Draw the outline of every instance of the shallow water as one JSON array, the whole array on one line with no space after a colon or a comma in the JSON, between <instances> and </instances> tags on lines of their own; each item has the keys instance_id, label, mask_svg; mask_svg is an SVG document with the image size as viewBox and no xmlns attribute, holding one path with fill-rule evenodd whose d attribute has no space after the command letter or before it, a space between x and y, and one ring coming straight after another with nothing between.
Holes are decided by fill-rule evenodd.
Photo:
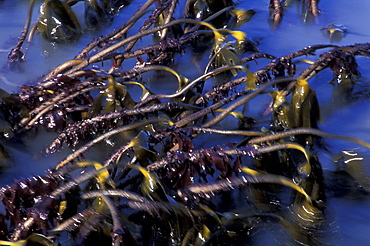
<instances>
[{"instance_id":1,"label":"shallow water","mask_svg":"<svg viewBox=\"0 0 370 246\"><path fill-rule=\"evenodd\" d=\"M240 29L246 32L249 38L259 42L258 48L262 51L279 57L303 48L309 45L330 43L330 38L322 33L321 28L333 23L345 25L348 29L348 33L340 40L336 40L333 44L346 45L370 41L370 16L368 12L370 8L370 0L360 0L348 1L344 0L330 1L321 1L319 7L322 11L317 20L305 23L302 16L299 1L292 1L284 16L282 23L274 30L269 22L269 12L268 8L269 0L244 0L238 5L245 9L253 9L257 12L250 22L244 25ZM325 71L314 77L310 82L312 88L316 90L322 111L322 120L320 124L320 129L331 134L350 136L370 143L370 103L369 99L370 63L369 58L357 57L359 68L362 75L355 90L356 98L349 100L333 97L333 86L327 83L332 79L331 71ZM356 193L337 194L334 190L328 190L328 225L327 232L322 244L333 245L370 245L370 214L367 210L370 206L370 196L362 196ZM31 44L26 44L26 58L25 71L20 74L3 69L0 70L0 88L10 92L16 92L19 86L25 84L34 84L37 79L57 65L70 59L92 40L95 32L87 31L77 43L69 45L61 44L51 44L36 36ZM18 143L10 144L7 148L12 157L12 169L6 169L1 176L0 186L12 183L15 179L33 174L42 174L46 168L53 167L56 162L65 156L68 150L41 160L34 158L34 154L40 152L56 134L39 134L23 141L22 146ZM6 64L7 54L14 45L23 27L29 1L16 1L2 0L0 4L0 58L0 67ZM358 172L364 175L363 184L370 186L370 156L368 150L353 143L334 140L326 140L330 150L337 154L344 150L356 149L357 153L364 158L362 169ZM274 238L280 231L269 232L265 230L255 235L256 241L252 245L285 245ZM325 176L328 183L334 182L332 173L336 168L332 160L333 157L326 152L319 154L320 160L324 168ZM137 1L122 10L115 20L111 27L99 35L121 25L138 6ZM188 61L193 58L185 54L179 64L184 74L190 77L197 65ZM163 86L157 78L148 81L153 91L162 90ZM262 67L267 61L260 60L258 64L251 63L249 68L253 71ZM166 93L176 90L176 85L166 86ZM37 19L37 8L34 9L33 24ZM261 110L250 112L253 116L261 114ZM303 64L297 71L302 71L307 65ZM255 103L267 101L261 97ZM319 56L307 58L315 60ZM208 59L205 55L200 61ZM324 52L320 50L316 54ZM38 0L37 5L42 2Z\"/></svg>"}]
</instances>

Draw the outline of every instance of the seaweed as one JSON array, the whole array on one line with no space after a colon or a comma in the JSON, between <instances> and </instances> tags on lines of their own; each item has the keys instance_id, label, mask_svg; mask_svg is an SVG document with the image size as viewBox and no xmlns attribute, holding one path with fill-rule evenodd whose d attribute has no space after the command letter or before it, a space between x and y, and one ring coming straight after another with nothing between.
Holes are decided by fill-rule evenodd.
<instances>
[{"instance_id":1,"label":"seaweed","mask_svg":"<svg viewBox=\"0 0 370 246\"><path fill-rule=\"evenodd\" d=\"M0 214L0 245L15 242L40 243L44 245L103 245L220 245L224 242L247 242L253 238L253 231L269 223L275 223L296 242L309 245L314 244L325 221L326 193L323 169L316 150L325 149L319 141L327 138L353 142L369 149L370 144L347 136L336 136L319 130L320 106L316 92L310 87L310 79L322 71L331 70L334 84L343 88L346 95L350 95L360 75L357 56L369 56L370 44L356 44L348 46L329 44L312 45L280 57L261 52L256 47L251 54L242 47L248 42L245 33L237 29L253 17L255 10L240 10L234 1L187 1L180 19L175 18L180 10L178 1L153 1L149 0L122 26L90 43L73 59L58 66L35 85L23 85L17 93L9 94L1 91L1 120L3 133L1 140L26 136L39 129L45 129L57 135L43 153L49 156L67 146L69 154L43 176L32 176L0 189L0 197L6 214ZM86 1L86 18L89 28L107 28L124 1ZM63 27L75 32L49 34L45 26L42 35L50 40L69 41L83 36L70 7L75 1L46 1L44 8L54 8L55 14L68 14L67 23L60 23ZM175 62L186 52L209 53L209 60L202 73L190 79L182 75ZM147 85L144 74L150 71L155 74L169 73L168 81L178 86L173 93L153 93ZM246 105L253 99L269 93L271 97L262 105L267 125L250 116ZM270 1L274 29L283 21L284 8L288 8L288 1ZM310 15L315 19L319 13L318 1L302 1L302 15ZM255 71L249 70L248 63L268 58L268 64ZM21 43L11 52L9 65L19 59ZM153 43L145 47L137 47L137 41L154 35ZM321 52L319 57L308 65L302 64L302 56L316 57L316 52ZM94 151L101 151L106 154L103 161L94 159ZM122 66L128 58L136 60L133 67ZM133 87L141 88L141 97L133 97ZM111 66L105 71L98 68L102 61ZM139 31L129 37L128 31L135 26ZM139 18L147 18L141 27L136 27ZM211 80L216 83L211 87L204 87ZM146 15L148 8L155 8L150 14Z\"/></svg>"}]
</instances>

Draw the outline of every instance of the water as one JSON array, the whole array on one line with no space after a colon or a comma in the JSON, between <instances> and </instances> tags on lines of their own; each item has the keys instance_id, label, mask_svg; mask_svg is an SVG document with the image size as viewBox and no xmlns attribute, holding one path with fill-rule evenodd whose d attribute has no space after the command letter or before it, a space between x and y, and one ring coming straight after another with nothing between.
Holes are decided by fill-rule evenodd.
<instances>
[{"instance_id":1,"label":"water","mask_svg":"<svg viewBox=\"0 0 370 246\"><path fill-rule=\"evenodd\" d=\"M256 37L261 39L261 44L258 48L262 51L277 56L285 55L312 44L327 44L331 41L319 30L332 23L345 25L349 29L344 38L334 43L340 45L347 45L370 41L370 27L366 23L370 22L370 17L365 9L369 9L370 2L365 0L353 1L320 1L319 7L322 13L314 23L303 24L300 9L291 6L284 16L281 25L274 31L267 22L269 12L267 8L269 1L265 1L243 1L242 7L256 9L257 13L253 19L244 26L250 38ZM326 132L334 134L355 137L370 143L369 124L369 109L370 103L368 97L363 95L369 94L368 85L370 74L368 68L370 64L369 59L364 57L357 58L362 76L359 81L360 86L359 91L361 96L357 100L341 103L332 98L333 86L328 84L331 78L331 72L326 71L314 77L310 82L311 86L316 90L322 111L322 121L319 128ZM328 198L328 209L331 222L328 226L329 232L322 245L369 245L370 237L368 233L370 229L370 214L368 210L370 197L360 198L348 195L337 197ZM359 147L355 144L342 141L328 140L331 150L336 151L343 149L348 150ZM325 170L324 176L329 180L329 172L335 169L329 155L323 154L320 159ZM367 148L360 147L358 151L365 159L365 164L362 172L366 177L370 177L369 156ZM315 60L315 58L307 57L309 59ZM276 245L282 245L278 241ZM365 182L370 182L368 178Z\"/></svg>"},{"instance_id":2,"label":"water","mask_svg":"<svg viewBox=\"0 0 370 246\"><path fill-rule=\"evenodd\" d=\"M282 56L314 44L328 44L332 42L320 29L332 23L344 25L348 28L348 33L341 39L333 43L339 45L347 45L370 41L370 16L368 12L370 8L370 0L354 0L320 1L319 7L322 13L318 16L317 20L305 23L302 14L298 1L289 1L293 3L287 10L280 25L275 30L269 22L268 0L246 0L240 2L239 7L246 9L253 9L257 12L250 22L243 25L240 29L246 32L249 38L260 43L258 47L261 51L276 56ZM359 68L362 76L357 83L355 90L356 99L348 100L339 100L333 97L333 86L327 83L332 79L332 74L328 69L310 79L310 84L317 93L322 113L322 120L320 124L320 129L331 134L349 136L370 142L370 106L369 96L370 64L369 58L364 57L357 57ZM323 242L328 245L370 245L370 214L368 210L370 203L370 197L348 193L339 195L329 189L328 210L328 236ZM9 92L16 92L19 86L25 84L34 84L38 78L45 74L54 67L71 58L93 39L95 32L85 31L83 37L76 43L70 45L60 44L51 44L36 36L31 44L24 44L27 62L23 73L0 70L0 88ZM7 146L9 152L13 157L13 168L2 175L1 185L12 183L14 179L34 174L42 174L46 168L51 167L69 152L65 149L60 153L42 160L31 158L45 147L56 134L43 134L39 133L35 138L25 139L22 146L15 144ZM0 58L0 66L6 65L7 54L14 45L23 27L28 6L28 1L15 1L3 0L0 4ZM343 150L359 149L354 150L364 158L363 165L358 172L366 177L370 177L370 156L367 149L346 141L326 140L330 151L337 155ZM179 61L181 73L193 78L202 72L199 65L194 62L188 52ZM333 178L332 172L337 169L332 160L333 156L327 152L318 154L323 167L326 180L331 183ZM97 35L101 35L119 26L137 9L140 2L134 1L134 3L123 9L110 28ZM276 232L261 232L255 237L261 240L254 245L262 245L266 243L280 245L285 244L272 239L276 236ZM261 59L258 64L250 63L250 69L254 71L263 67L268 61ZM155 92L161 91L161 86L148 76L148 83ZM169 93L177 88L176 84L166 87L165 93ZM33 23L37 20L38 9L34 8ZM301 64L298 68L298 74L309 65ZM81 4L77 4L74 9L81 14ZM199 59L201 64L208 59L207 54ZM266 103L265 98L259 97L256 102ZM306 58L312 60L318 59L318 55ZM365 178L362 182L367 186L369 181ZM317 55L328 50L317 50ZM27 166L32 166L32 170L24 167L25 162ZM257 110L253 116L262 113ZM42 1L37 1L36 6L40 5Z\"/></svg>"}]
</instances>

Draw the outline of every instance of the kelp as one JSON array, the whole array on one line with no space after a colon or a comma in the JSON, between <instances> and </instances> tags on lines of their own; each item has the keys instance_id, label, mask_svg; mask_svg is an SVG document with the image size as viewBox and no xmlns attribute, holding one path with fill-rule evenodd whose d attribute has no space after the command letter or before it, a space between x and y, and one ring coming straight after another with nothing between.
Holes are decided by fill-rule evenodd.
<instances>
[{"instance_id":1,"label":"kelp","mask_svg":"<svg viewBox=\"0 0 370 246\"><path fill-rule=\"evenodd\" d=\"M284 0L270 0L269 8L271 9L271 13L270 16L273 27L276 28L280 24L283 19L285 9L291 6L290 1ZM316 19L321 12L320 11L318 6L319 2L319 0L305 0L303 1L299 1L301 2L302 16L303 21L307 22L308 21Z\"/></svg>"},{"instance_id":2,"label":"kelp","mask_svg":"<svg viewBox=\"0 0 370 246\"><path fill-rule=\"evenodd\" d=\"M72 10L69 5L64 2L57 0L52 0L50 1L46 0L44 4L40 7L40 14L39 21L37 25L37 28L43 37L51 41L70 41L77 40L81 34L81 27L79 22L77 18Z\"/></svg>"},{"instance_id":3,"label":"kelp","mask_svg":"<svg viewBox=\"0 0 370 246\"><path fill-rule=\"evenodd\" d=\"M6 245L13 246L11 245L18 246L36 245L45 246L53 246L55 245L52 240L49 239L43 235L39 234L33 234L24 240L20 240L15 242L4 241L0 241L0 245Z\"/></svg>"},{"instance_id":4,"label":"kelp","mask_svg":"<svg viewBox=\"0 0 370 246\"><path fill-rule=\"evenodd\" d=\"M84 11L85 17L85 21L88 27L93 29L95 28L99 28L109 24L113 21L114 17L114 11L115 9L112 2L111 1L107 1L87 0L88 1L84 1L85 5L85 13Z\"/></svg>"},{"instance_id":5,"label":"kelp","mask_svg":"<svg viewBox=\"0 0 370 246\"><path fill-rule=\"evenodd\" d=\"M338 25L333 23L321 29L324 33L328 34L331 41L338 40L342 38L347 32L348 30L345 26L341 25Z\"/></svg>"},{"instance_id":6,"label":"kelp","mask_svg":"<svg viewBox=\"0 0 370 246\"><path fill-rule=\"evenodd\" d=\"M271 0L269 6L272 10L271 19L272 19L273 27L274 25L275 29L282 20L283 16L283 12L284 12L282 4L280 0Z\"/></svg>"},{"instance_id":7,"label":"kelp","mask_svg":"<svg viewBox=\"0 0 370 246\"><path fill-rule=\"evenodd\" d=\"M18 40L18 42L16 46L11 51L8 55L8 62L7 67L13 70L18 70L22 71L23 69L21 63L26 61L25 60L25 56L23 52L22 53L21 48L27 36L31 22L32 14L33 7L35 3L35 0L31 0L29 4L28 13L27 12L27 17L24 28Z\"/></svg>"},{"instance_id":8,"label":"kelp","mask_svg":"<svg viewBox=\"0 0 370 246\"><path fill-rule=\"evenodd\" d=\"M253 231L271 223L277 224L295 243L312 245L325 221L326 194L323 169L317 151L327 151L321 144L326 138L351 142L369 148L370 144L348 136L336 136L319 130L320 110L318 93L311 88L310 79L323 70L330 70L333 74L332 84L349 97L360 74L356 56L369 56L370 43L341 46L331 44L313 45L280 57L264 53L250 53L243 46L248 42L246 33L239 29L256 14L254 10L240 10L234 1L186 1L183 13L179 13L179 2L170 1L148 1L122 26L90 43L73 59L58 66L35 85L23 85L17 93L11 94L1 91L1 147L14 138L21 138L41 128L58 134L43 153L49 156L67 146L67 154L44 175L20 179L15 184L3 187L0 194L5 213L0 215L0 244L83 245L209 245L218 243L245 243L253 240ZM71 7L75 1L53 1L45 1L40 31L52 41L77 39L81 31ZM85 1L88 28L107 27L124 1ZM182 75L183 70L176 65L184 52L198 52L210 56L207 65L188 76ZM367 183L357 159L351 160L345 152L334 160L361 185ZM146 80L153 74L166 76L167 83L178 87L172 92L154 92ZM289 7L288 1L270 1L274 29L283 21L284 9ZM249 107L257 106L250 102L257 97L264 98L264 123L250 116ZM318 1L302 1L302 14L315 17L319 14ZM249 70L248 63L259 59L268 59L266 65L255 71ZM150 39L153 44L143 47L136 45L140 39ZM314 57L318 51L321 55L313 61L302 60L302 56ZM132 68L125 65L126 59L136 59ZM49 20L62 17L61 27ZM95 152L105 153L103 159L96 160ZM109 66L105 71L99 68L102 61ZM139 18L146 18L141 27L137 27ZM147 17L146 11L155 8ZM4 147L4 160L8 161Z\"/></svg>"},{"instance_id":9,"label":"kelp","mask_svg":"<svg viewBox=\"0 0 370 246\"><path fill-rule=\"evenodd\" d=\"M40 6L39 21L30 29L33 9L35 4L35 0L31 0L30 2L25 25L16 45L11 51L8 56L8 62L7 67L13 70L23 71L22 63L26 61L25 56L21 49L27 37L29 42L33 39L35 33L40 32L42 37L50 41L59 42L70 42L77 41L81 36L83 31L79 21L71 7L79 1L71 1L67 0L63 1L57 0L45 0L43 4ZM85 21L89 27L95 29L110 23L118 11L123 7L129 4L129 1L122 1L118 0L112 1L104 1L85 0Z\"/></svg>"},{"instance_id":10,"label":"kelp","mask_svg":"<svg viewBox=\"0 0 370 246\"><path fill-rule=\"evenodd\" d=\"M71 7L78 1L46 0L40 7L39 21L34 25L29 34L28 41L31 41L37 29L45 39L58 42L68 42L78 40L82 33L80 22ZM256 12L253 10L243 10L234 8L235 4L231 1L225 1L215 4L211 1L198 1L188 0L186 3L184 17L197 20L204 20L209 21L218 28L226 26L231 29L237 28L251 19ZM119 10L130 3L130 1L90 0L84 0L84 18L88 28L94 29L103 27L110 24ZM95 46L102 45L110 38L110 42L123 36L132 26L134 22L138 20L155 1L151 0L146 3L142 7L127 23L110 34L99 38L86 47L87 48L75 57L80 58L85 55ZM31 0L24 29L15 48L9 53L8 60L8 68L22 70L21 62L25 62L25 56L21 48L29 32L30 22L35 1ZM170 21L176 6L172 1L168 1L157 8L140 31L145 30L155 23L160 24L168 24ZM281 21L283 13L282 3L279 1L271 0L270 6L273 10L272 18L275 27ZM302 4L302 8L306 10L304 15L306 20L308 13L316 18L319 12L317 0L307 0ZM183 34L182 28L176 24L177 28L171 26L171 33L175 33L175 38ZM168 29L164 27L161 41L165 41L165 37ZM254 44L246 40L253 50L257 50ZM167 17L165 21L158 22L163 16ZM127 48L125 52L129 52L132 48ZM170 14L163 13L167 9ZM122 63L118 60L118 66Z\"/></svg>"}]
</instances>

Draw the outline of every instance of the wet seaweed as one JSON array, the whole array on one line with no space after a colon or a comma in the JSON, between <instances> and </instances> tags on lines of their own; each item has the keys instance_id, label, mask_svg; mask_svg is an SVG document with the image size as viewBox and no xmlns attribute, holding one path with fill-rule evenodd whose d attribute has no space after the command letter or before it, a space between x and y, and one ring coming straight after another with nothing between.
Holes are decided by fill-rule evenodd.
<instances>
[{"instance_id":1,"label":"wet seaweed","mask_svg":"<svg viewBox=\"0 0 370 246\"><path fill-rule=\"evenodd\" d=\"M5 213L0 216L0 245L15 242L36 242L43 245L185 245L217 245L232 242L247 242L253 239L252 231L267 223L274 223L287 232L293 242L309 245L318 244L320 231L325 222L326 193L324 175L317 151L325 148L318 141L326 138L351 142L369 148L370 144L347 136L336 136L319 130L320 106L316 93L310 86L309 80L321 71L328 70L333 73L333 85L342 87L346 95L350 95L360 75L357 56L369 56L370 44L356 44L348 46L329 44L312 45L284 56L278 57L255 50L251 54L241 47L247 43L246 35L237 28L254 17L254 10L240 10L234 1L221 1L219 5L207 0L187 1L180 19L175 18L180 10L178 1L153 1L149 0L122 26L90 43L73 59L58 66L35 85L23 85L17 93L9 94L1 90L1 141L15 137L21 138L41 128L58 134L45 150L45 154L52 155L66 146L69 154L43 176L30 176L2 188L0 194ZM109 24L120 6L128 3L124 1L86 1L86 18L89 28L102 28ZM175 62L185 52L209 54L207 65L191 80L180 74ZM153 93L144 81L148 71L158 74L168 73L168 80L179 87L172 93ZM255 105L264 109L263 117L270 123L266 124L250 116L246 105L263 94L272 95L263 105ZM274 28L283 21L284 8L289 8L288 1L272 1L269 6ZM64 25L66 29L76 22L68 8L76 2L45 1L45 8L63 8L71 21ZM302 15L316 18L319 13L318 1L302 1ZM267 58L270 62L256 71L249 70L248 63ZM99 151L106 152L104 161L84 158L87 152ZM137 48L137 41L151 36L155 37L149 46ZM134 67L123 66L127 59L136 59ZM142 96L133 97L133 86L140 88ZM110 65L106 72L98 68L102 61ZM361 184L362 176L350 171L353 177ZM53 40L47 31L51 27L45 27L44 37ZM128 37L129 30L135 27L139 31ZM147 18L141 26L136 25L139 18ZM315 57L315 61L307 61L303 56ZM78 39L80 33L68 34ZM215 84L211 87L204 87L211 81ZM13 52L20 52L21 43ZM346 157L342 154L335 162ZM66 40L71 39L58 32ZM147 16L150 7L153 11Z\"/></svg>"}]
</instances>

